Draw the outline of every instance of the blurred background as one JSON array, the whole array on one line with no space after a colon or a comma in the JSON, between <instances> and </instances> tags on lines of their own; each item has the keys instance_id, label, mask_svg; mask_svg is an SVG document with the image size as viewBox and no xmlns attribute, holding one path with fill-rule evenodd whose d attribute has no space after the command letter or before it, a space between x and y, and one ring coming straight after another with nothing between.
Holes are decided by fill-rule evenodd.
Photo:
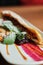
<instances>
[{"instance_id":1,"label":"blurred background","mask_svg":"<svg viewBox=\"0 0 43 65\"><path fill-rule=\"evenodd\" d=\"M43 5L43 0L0 0L0 6L15 6L13 5L17 6L18 4L18 6L23 5Z\"/></svg>"}]
</instances>

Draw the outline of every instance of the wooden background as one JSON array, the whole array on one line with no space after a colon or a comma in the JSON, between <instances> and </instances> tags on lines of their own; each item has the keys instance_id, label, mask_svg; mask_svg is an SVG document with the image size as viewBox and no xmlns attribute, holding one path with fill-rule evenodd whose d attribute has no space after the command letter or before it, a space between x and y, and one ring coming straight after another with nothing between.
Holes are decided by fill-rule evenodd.
<instances>
[{"instance_id":1,"label":"wooden background","mask_svg":"<svg viewBox=\"0 0 43 65\"><path fill-rule=\"evenodd\" d=\"M43 6L21 6L17 7L18 6L14 7L0 7L0 12L3 10L11 10L17 13L21 16L28 20L29 21L34 25L39 28L39 29L43 31ZM0 65L12 65L8 63L2 58L2 57L0 54ZM43 64L42 63L42 65L43 65Z\"/></svg>"}]
</instances>

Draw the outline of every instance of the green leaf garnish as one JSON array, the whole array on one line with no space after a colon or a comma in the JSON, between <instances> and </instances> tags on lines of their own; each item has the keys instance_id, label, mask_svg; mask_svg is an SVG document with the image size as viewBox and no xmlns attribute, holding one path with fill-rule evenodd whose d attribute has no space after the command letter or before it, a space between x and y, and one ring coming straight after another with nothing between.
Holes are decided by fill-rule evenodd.
<instances>
[{"instance_id":1,"label":"green leaf garnish","mask_svg":"<svg viewBox=\"0 0 43 65\"><path fill-rule=\"evenodd\" d=\"M19 40L23 40L25 38L26 32L22 32L19 34L17 34L17 39Z\"/></svg>"},{"instance_id":2,"label":"green leaf garnish","mask_svg":"<svg viewBox=\"0 0 43 65\"><path fill-rule=\"evenodd\" d=\"M4 38L4 42L2 43L7 44L14 44L16 37L16 36L15 32L11 32L8 36Z\"/></svg>"},{"instance_id":3,"label":"green leaf garnish","mask_svg":"<svg viewBox=\"0 0 43 65\"><path fill-rule=\"evenodd\" d=\"M7 21L9 20L3 22L3 28L4 26L10 30L12 30L13 23L12 25L11 21Z\"/></svg>"},{"instance_id":4,"label":"green leaf garnish","mask_svg":"<svg viewBox=\"0 0 43 65\"><path fill-rule=\"evenodd\" d=\"M3 24L3 26L7 27L10 31L16 32L18 35L20 33L19 29L10 22L12 21L4 21Z\"/></svg>"},{"instance_id":5,"label":"green leaf garnish","mask_svg":"<svg viewBox=\"0 0 43 65\"><path fill-rule=\"evenodd\" d=\"M13 26L13 31L17 33L15 34L20 34L20 30L15 26Z\"/></svg>"},{"instance_id":6,"label":"green leaf garnish","mask_svg":"<svg viewBox=\"0 0 43 65\"><path fill-rule=\"evenodd\" d=\"M3 22L3 25L8 24L13 25L13 23L9 20L7 20Z\"/></svg>"}]
</instances>

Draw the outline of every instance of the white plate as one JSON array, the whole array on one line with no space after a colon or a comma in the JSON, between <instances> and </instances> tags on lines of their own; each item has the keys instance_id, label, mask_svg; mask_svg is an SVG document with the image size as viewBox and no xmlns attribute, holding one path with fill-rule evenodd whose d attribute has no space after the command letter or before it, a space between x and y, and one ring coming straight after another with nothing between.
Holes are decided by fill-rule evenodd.
<instances>
[{"instance_id":1,"label":"white plate","mask_svg":"<svg viewBox=\"0 0 43 65\"><path fill-rule=\"evenodd\" d=\"M0 44L0 50L1 54L6 61L12 64L43 64L43 60L41 61L34 61L30 56L29 57L19 45L19 47L23 55L27 57L29 59L25 60L23 59L17 49L15 45L14 44L12 45L8 45L8 47L10 55L7 55L6 50L6 45ZM15 13L15 15L18 17L16 18L22 21L24 21L28 23L28 25L37 30L38 30L38 31L42 36L43 38L43 32L42 32L37 28L30 23L25 20L19 16L19 15ZM13 15L14 15L14 14L13 13ZM43 49L42 48L42 50L43 50Z\"/></svg>"}]
</instances>

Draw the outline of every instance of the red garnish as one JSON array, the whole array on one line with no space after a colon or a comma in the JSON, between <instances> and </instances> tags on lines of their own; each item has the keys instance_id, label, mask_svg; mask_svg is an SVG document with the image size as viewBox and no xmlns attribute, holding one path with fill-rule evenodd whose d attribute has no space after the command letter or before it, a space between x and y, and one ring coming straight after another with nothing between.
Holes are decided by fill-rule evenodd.
<instances>
[{"instance_id":1,"label":"red garnish","mask_svg":"<svg viewBox=\"0 0 43 65\"><path fill-rule=\"evenodd\" d=\"M29 43L21 45L24 51L31 57L36 61L38 61L43 60L43 50L42 50L36 45Z\"/></svg>"}]
</instances>

